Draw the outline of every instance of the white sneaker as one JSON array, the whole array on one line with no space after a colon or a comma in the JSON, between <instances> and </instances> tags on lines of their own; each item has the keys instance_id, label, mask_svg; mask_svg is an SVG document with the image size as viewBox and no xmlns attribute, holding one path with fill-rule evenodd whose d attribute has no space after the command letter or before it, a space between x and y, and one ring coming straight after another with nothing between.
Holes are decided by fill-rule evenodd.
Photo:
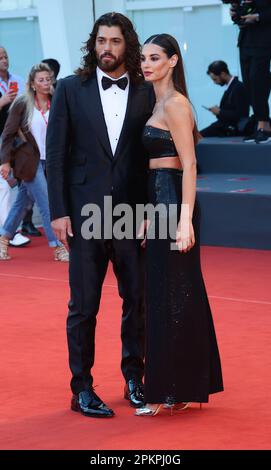
<instances>
[{"instance_id":1,"label":"white sneaker","mask_svg":"<svg viewBox=\"0 0 271 470\"><path fill-rule=\"evenodd\" d=\"M30 243L31 240L27 237L24 236L20 233L16 233L13 239L9 241L9 245L10 245L14 247L21 247L26 245Z\"/></svg>"}]
</instances>

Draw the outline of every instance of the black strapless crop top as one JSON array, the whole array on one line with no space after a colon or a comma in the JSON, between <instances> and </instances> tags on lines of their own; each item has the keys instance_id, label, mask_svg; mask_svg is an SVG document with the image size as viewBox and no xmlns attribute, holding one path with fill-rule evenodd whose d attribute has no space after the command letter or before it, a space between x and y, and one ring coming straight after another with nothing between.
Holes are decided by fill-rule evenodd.
<instances>
[{"instance_id":1,"label":"black strapless crop top","mask_svg":"<svg viewBox=\"0 0 271 470\"><path fill-rule=\"evenodd\" d=\"M171 135L170 131L148 125L146 125L144 129L142 138L144 146L148 152L149 156L149 159L176 156L178 155L174 142Z\"/></svg>"}]
</instances>

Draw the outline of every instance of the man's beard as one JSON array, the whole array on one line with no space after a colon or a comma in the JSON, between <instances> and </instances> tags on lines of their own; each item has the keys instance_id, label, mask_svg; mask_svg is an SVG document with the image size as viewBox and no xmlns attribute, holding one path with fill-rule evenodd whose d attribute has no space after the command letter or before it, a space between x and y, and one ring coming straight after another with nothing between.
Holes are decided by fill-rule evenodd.
<instances>
[{"instance_id":1,"label":"man's beard","mask_svg":"<svg viewBox=\"0 0 271 470\"><path fill-rule=\"evenodd\" d=\"M119 58L116 58L110 54L107 56L109 56L113 59L115 59L112 62L108 63L103 62L103 56L100 58L97 57L97 60L98 66L102 71L107 72L113 72L121 66L124 62L124 56L120 56Z\"/></svg>"},{"instance_id":2,"label":"man's beard","mask_svg":"<svg viewBox=\"0 0 271 470\"><path fill-rule=\"evenodd\" d=\"M221 83L220 84L222 87L226 85L227 85L227 81L225 79L221 79Z\"/></svg>"}]
</instances>

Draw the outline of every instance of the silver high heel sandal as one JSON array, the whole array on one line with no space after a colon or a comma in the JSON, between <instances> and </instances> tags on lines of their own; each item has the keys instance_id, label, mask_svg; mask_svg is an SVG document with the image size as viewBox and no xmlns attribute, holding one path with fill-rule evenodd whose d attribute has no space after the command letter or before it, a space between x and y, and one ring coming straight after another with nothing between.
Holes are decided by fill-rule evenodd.
<instances>
[{"instance_id":1,"label":"silver high heel sandal","mask_svg":"<svg viewBox=\"0 0 271 470\"><path fill-rule=\"evenodd\" d=\"M163 405L165 409L169 409L172 408L177 411L179 411L187 409L190 405L192 403L188 402L182 402L173 404L166 403Z\"/></svg>"},{"instance_id":2,"label":"silver high heel sandal","mask_svg":"<svg viewBox=\"0 0 271 470\"><path fill-rule=\"evenodd\" d=\"M8 253L8 249L9 241L8 239L2 236L0 236L0 262L1 260L6 261L11 259L11 258Z\"/></svg>"},{"instance_id":3,"label":"silver high heel sandal","mask_svg":"<svg viewBox=\"0 0 271 470\"><path fill-rule=\"evenodd\" d=\"M186 409L190 406L191 403L189 402L183 402L179 403L176 403L174 406L174 410L178 411L182 411Z\"/></svg>"},{"instance_id":4,"label":"silver high heel sandal","mask_svg":"<svg viewBox=\"0 0 271 470\"><path fill-rule=\"evenodd\" d=\"M176 403L172 405L167 403L166 403L163 405L165 409L173 409L175 411L181 411L186 410L189 406L190 408L191 402L182 402L180 403ZM202 410L202 403L199 403L200 410Z\"/></svg>"},{"instance_id":5,"label":"silver high heel sandal","mask_svg":"<svg viewBox=\"0 0 271 470\"><path fill-rule=\"evenodd\" d=\"M147 404L143 407L139 408L136 409L135 414L137 416L155 416L159 413L162 408L163 405L161 404Z\"/></svg>"}]
</instances>

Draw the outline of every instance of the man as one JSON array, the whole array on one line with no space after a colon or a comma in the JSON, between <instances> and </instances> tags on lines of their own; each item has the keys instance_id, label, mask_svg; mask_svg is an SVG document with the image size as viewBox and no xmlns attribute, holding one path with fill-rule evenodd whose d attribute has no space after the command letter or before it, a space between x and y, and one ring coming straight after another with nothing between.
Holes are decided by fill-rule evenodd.
<instances>
[{"instance_id":1,"label":"man","mask_svg":"<svg viewBox=\"0 0 271 470\"><path fill-rule=\"evenodd\" d=\"M217 121L199 132L204 137L223 137L231 135L240 135L242 131L241 130L242 122L245 122L249 115L249 104L247 95L243 84L237 78L230 74L227 64L223 61L213 61L208 68L207 73L216 85L227 86L220 103L220 106L214 106L207 109L216 116Z\"/></svg>"},{"instance_id":2,"label":"man","mask_svg":"<svg viewBox=\"0 0 271 470\"><path fill-rule=\"evenodd\" d=\"M7 117L8 110L10 106L15 99L17 95L23 93L25 86L24 80L19 76L9 72L9 60L7 52L4 47L0 45L0 134L1 136ZM12 83L17 82L17 91L12 87Z\"/></svg>"},{"instance_id":3,"label":"man","mask_svg":"<svg viewBox=\"0 0 271 470\"><path fill-rule=\"evenodd\" d=\"M271 85L270 62L271 64L271 5L270 0L248 0L247 5L252 7L253 13L242 16L239 23L240 31L238 41L238 45L240 53L240 62L243 82L249 96L249 100L253 110L257 124L257 128L253 134L243 139L248 142L255 142L259 144L265 143L271 140L271 131L268 100L270 95ZM236 9L232 8L230 11L233 21L236 17Z\"/></svg>"},{"instance_id":4,"label":"man","mask_svg":"<svg viewBox=\"0 0 271 470\"><path fill-rule=\"evenodd\" d=\"M43 59L42 62L47 64L50 68L52 73L51 77L52 79L52 85L51 94L53 95L54 92L57 85L57 78L60 71L60 64L56 59L50 58L48 59Z\"/></svg>"},{"instance_id":5,"label":"man","mask_svg":"<svg viewBox=\"0 0 271 470\"><path fill-rule=\"evenodd\" d=\"M85 219L81 215L82 207L89 203L97 204L103 213L104 197L112 196L113 209L118 203L128 203L133 207L138 203L145 203L146 162L142 147L141 136L145 124L152 112L154 97L152 88L143 82L140 66L140 47L137 36L129 19L118 13L107 13L97 20L85 48L84 64L75 75L59 81L52 103L47 136L47 175L52 224L56 234L64 242L68 234L70 249L70 279L71 297L67 322L69 361L72 374L71 387L73 394L71 408L91 417L113 417L113 413L94 392L91 371L94 361L96 315L99 308L101 291L109 260L111 260L118 281L119 293L123 300L123 310L121 331L122 347L121 369L126 382L125 396L133 407L140 407L143 402L143 388L142 384L144 345L144 319L142 314L143 294L141 272L141 244L136 238L119 240L107 238L86 240L81 233L81 226Z\"/></svg>"},{"instance_id":6,"label":"man","mask_svg":"<svg viewBox=\"0 0 271 470\"><path fill-rule=\"evenodd\" d=\"M0 46L0 145L1 143L1 137L8 115L8 111L11 105L17 96L19 94L23 93L25 85L24 80L19 76L9 72L9 60L7 52L4 47ZM11 185L0 175L0 226L3 226L12 204L12 194L11 187L14 183L14 180L9 180ZM18 247L24 246L30 243L30 239L18 233L16 233L13 239L9 242L11 246Z\"/></svg>"}]
</instances>

